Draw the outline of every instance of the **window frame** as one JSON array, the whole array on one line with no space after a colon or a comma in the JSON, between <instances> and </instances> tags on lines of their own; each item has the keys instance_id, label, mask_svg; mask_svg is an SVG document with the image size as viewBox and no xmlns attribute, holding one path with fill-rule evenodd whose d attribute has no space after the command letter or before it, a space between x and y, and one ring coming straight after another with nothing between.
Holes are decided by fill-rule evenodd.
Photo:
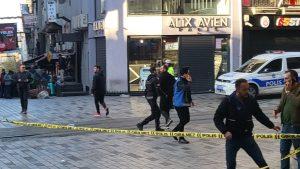
<instances>
[{"instance_id":1,"label":"window frame","mask_svg":"<svg viewBox=\"0 0 300 169\"><path fill-rule=\"evenodd\" d=\"M296 56L298 57L290 57L286 59L287 64L287 68L290 69L300 69L300 56ZM293 60L292 59L296 59L298 64L299 64L299 67L295 68L291 68L289 67L289 60ZM290 61L292 64L294 61L294 60L292 61Z\"/></svg>"}]
</instances>

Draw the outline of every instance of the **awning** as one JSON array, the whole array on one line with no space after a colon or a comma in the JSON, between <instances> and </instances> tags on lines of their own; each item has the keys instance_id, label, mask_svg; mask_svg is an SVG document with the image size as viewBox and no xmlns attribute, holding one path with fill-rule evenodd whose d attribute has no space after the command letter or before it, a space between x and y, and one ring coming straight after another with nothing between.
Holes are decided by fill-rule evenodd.
<instances>
[{"instance_id":1,"label":"awning","mask_svg":"<svg viewBox=\"0 0 300 169\"><path fill-rule=\"evenodd\" d=\"M43 54L34 58L23 62L25 64L31 64L44 57L46 55Z\"/></svg>"},{"instance_id":2,"label":"awning","mask_svg":"<svg viewBox=\"0 0 300 169\"><path fill-rule=\"evenodd\" d=\"M62 30L62 26L54 22L50 22L49 24L48 22L43 30L44 32L49 33L57 33Z\"/></svg>"}]
</instances>

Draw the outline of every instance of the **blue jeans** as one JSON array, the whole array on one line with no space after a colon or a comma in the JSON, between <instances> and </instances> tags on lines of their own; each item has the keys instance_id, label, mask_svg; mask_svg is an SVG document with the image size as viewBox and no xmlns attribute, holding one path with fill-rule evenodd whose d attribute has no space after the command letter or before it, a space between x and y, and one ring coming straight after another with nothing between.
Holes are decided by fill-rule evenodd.
<instances>
[{"instance_id":1,"label":"blue jeans","mask_svg":"<svg viewBox=\"0 0 300 169\"><path fill-rule=\"evenodd\" d=\"M296 150L298 148L300 144L299 145L300 140L281 140L280 143L280 148L281 158L283 158L289 154L292 144ZM282 133L285 134L292 133L296 134L300 134L300 127L296 127L291 125L288 125L284 124L282 128ZM290 169L290 159L284 159L286 160L281 160L281 169ZM298 152L297 157L298 169L300 169L300 155Z\"/></svg>"},{"instance_id":2,"label":"blue jeans","mask_svg":"<svg viewBox=\"0 0 300 169\"><path fill-rule=\"evenodd\" d=\"M257 165L261 168L268 166L265 160L259 147L252 136L249 136L240 138L235 138L226 141L226 155L227 169L235 169L236 167L236 159L237 153L241 148L245 150L248 155L254 160Z\"/></svg>"}]
</instances>

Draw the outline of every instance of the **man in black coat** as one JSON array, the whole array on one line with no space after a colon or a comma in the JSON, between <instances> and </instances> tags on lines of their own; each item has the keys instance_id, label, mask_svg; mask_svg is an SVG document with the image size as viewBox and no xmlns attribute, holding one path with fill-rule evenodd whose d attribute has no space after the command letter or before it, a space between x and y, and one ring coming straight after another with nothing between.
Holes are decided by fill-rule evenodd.
<instances>
[{"instance_id":1,"label":"man in black coat","mask_svg":"<svg viewBox=\"0 0 300 169\"><path fill-rule=\"evenodd\" d=\"M268 166L257 143L254 140L252 131L254 126L252 119L252 115L261 123L267 127L274 130L279 131L280 127L274 125L269 119L262 111L257 102L253 97L248 94L249 89L249 85L246 79L238 79L235 83L236 91L231 94L230 96L225 98L221 103L216 111L214 118L214 123L221 133L223 133L226 139L226 153L227 169L236 169L236 159L237 153L240 148L244 149L246 152L255 162L260 168L268 168Z\"/></svg>"},{"instance_id":2,"label":"man in black coat","mask_svg":"<svg viewBox=\"0 0 300 169\"><path fill-rule=\"evenodd\" d=\"M17 87L21 103L22 110L21 113L23 114L27 114L28 101L29 89L29 85L32 80L32 78L31 74L27 71L26 72L26 68L24 64L21 64L19 67L19 72L18 72L15 74L13 76L14 81L17 83Z\"/></svg>"},{"instance_id":3,"label":"man in black coat","mask_svg":"<svg viewBox=\"0 0 300 169\"><path fill-rule=\"evenodd\" d=\"M137 128L140 130L143 130L143 126L148 124L150 121L155 120L155 130L158 131L163 131L160 126L160 119L161 113L159 107L157 103L158 91L158 79L155 67L151 67L150 70L151 74L148 77L146 83L145 97L150 106L151 110L151 115L149 116L141 122L137 124Z\"/></svg>"},{"instance_id":4,"label":"man in black coat","mask_svg":"<svg viewBox=\"0 0 300 169\"><path fill-rule=\"evenodd\" d=\"M105 81L105 77L102 70L101 70L100 66L96 66L98 65L94 66L94 74L95 72L93 79L92 93L94 97L95 104L97 112L95 116L100 116L100 110L99 103L101 104L106 111L106 116L110 115L109 114L109 109L106 104L105 105L104 99L106 92Z\"/></svg>"},{"instance_id":5,"label":"man in black coat","mask_svg":"<svg viewBox=\"0 0 300 169\"><path fill-rule=\"evenodd\" d=\"M159 81L160 91L159 89L160 95L160 106L161 112L164 117L166 121L166 127L169 127L173 120L171 120L170 115L170 110L172 109L173 105L173 99L175 79L172 75L168 73L167 68L168 70L168 67L164 65L165 66L162 66L160 70Z\"/></svg>"}]
</instances>

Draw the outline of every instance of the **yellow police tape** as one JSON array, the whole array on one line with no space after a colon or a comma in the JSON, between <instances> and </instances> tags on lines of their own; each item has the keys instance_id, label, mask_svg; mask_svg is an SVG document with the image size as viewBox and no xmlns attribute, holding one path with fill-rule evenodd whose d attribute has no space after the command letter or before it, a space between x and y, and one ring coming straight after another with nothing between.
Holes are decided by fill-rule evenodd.
<instances>
[{"instance_id":1,"label":"yellow police tape","mask_svg":"<svg viewBox=\"0 0 300 169\"><path fill-rule=\"evenodd\" d=\"M223 139L224 135L220 133L210 133L188 132L182 132L160 131L144 131L134 130L112 129L99 128L83 127L79 127L68 125L49 124L47 123L34 123L18 121L6 121L13 124L21 126L36 127L40 128L57 129L71 130L80 131L87 131L91 132L110 133L118 134L135 135L141 135L152 136L173 137L186 137L204 139ZM300 134L253 134L254 139L300 139Z\"/></svg>"},{"instance_id":2,"label":"yellow police tape","mask_svg":"<svg viewBox=\"0 0 300 169\"><path fill-rule=\"evenodd\" d=\"M62 129L66 130L83 131L93 132L108 133L118 134L133 135L156 136L169 137L186 137L204 139L223 139L224 135L220 133L209 133L187 132L181 132L159 131L147 131L133 130L111 129L99 128L83 127L79 127L68 125L49 124L47 123L34 123L18 121L5 121L19 126L38 127L38 128L57 129ZM300 139L300 134L253 134L254 139ZM298 148L280 160L282 160L287 159L295 155L300 152L300 148ZM262 169L266 169L270 167L267 166Z\"/></svg>"}]
</instances>

